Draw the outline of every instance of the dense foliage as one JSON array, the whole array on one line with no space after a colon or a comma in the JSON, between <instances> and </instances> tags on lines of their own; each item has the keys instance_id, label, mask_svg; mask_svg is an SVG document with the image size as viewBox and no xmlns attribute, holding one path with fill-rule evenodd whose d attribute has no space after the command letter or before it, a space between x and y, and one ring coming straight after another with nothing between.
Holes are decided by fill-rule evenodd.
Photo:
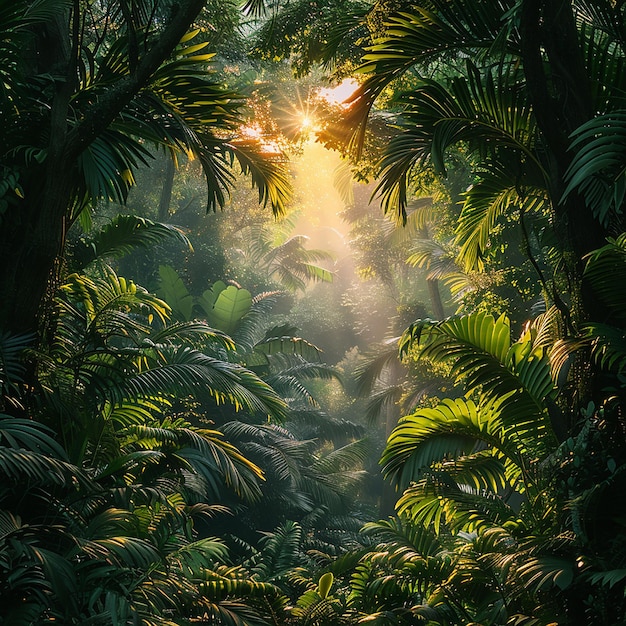
<instances>
[{"instance_id":1,"label":"dense foliage","mask_svg":"<svg viewBox=\"0 0 626 626\"><path fill-rule=\"evenodd\" d=\"M626 6L606 0L385 0L208 2L204 0L0 0L0 604L0 624L217 624L230 625L616 626L626 621L625 467L626 267L624 148ZM337 176L353 257L342 266L296 231L299 200L286 158L306 151L305 127L346 159ZM319 70L332 82L353 76L359 83L343 105L322 97ZM333 343L333 363L293 322L314 318L313 332ZM341 310L351 312L350 344L335 339ZM306 99L284 79L287 63L307 90ZM308 194L317 195L314 172L306 172ZM286 92L299 106L285 109Z\"/></svg>"}]
</instances>

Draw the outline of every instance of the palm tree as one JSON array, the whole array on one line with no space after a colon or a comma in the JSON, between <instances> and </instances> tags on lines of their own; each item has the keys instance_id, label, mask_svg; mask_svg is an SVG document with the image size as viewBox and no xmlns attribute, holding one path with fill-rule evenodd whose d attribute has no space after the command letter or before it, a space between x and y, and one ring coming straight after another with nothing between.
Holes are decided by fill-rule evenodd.
<instances>
[{"instance_id":1,"label":"palm tree","mask_svg":"<svg viewBox=\"0 0 626 626\"><path fill-rule=\"evenodd\" d=\"M2 416L0 451L2 527L0 550L8 572L15 571L2 586L3 618L22 624L82 621L90 623L129 623L136 618L162 624L173 624L175 619L214 615L226 620L244 618L262 620L282 607L281 593L271 584L251 581L245 572L229 566L225 545L215 538L199 538L194 527L200 516L224 514L224 500L253 501L260 496L261 471L215 429L195 426L173 410L174 398L202 393L245 410L282 419L286 407L270 387L244 367L210 357L199 349L217 341L227 351L232 348L231 339L199 322L168 324L169 307L162 301L104 266L92 276L71 275L58 298L54 326L56 332L47 351L39 355L38 388L20 396L20 362L11 356L16 340L6 341L2 371L7 397L23 411L32 411L48 428L28 419Z\"/></svg>"},{"instance_id":2,"label":"palm tree","mask_svg":"<svg viewBox=\"0 0 626 626\"><path fill-rule=\"evenodd\" d=\"M181 2L138 0L129 4L113 1L87 7L49 0L0 3L3 18L2 56L6 62L3 66L1 167L4 214L1 234L3 303L0 324L9 331L35 330L37 313L50 280L54 292L68 228L99 198L124 200L133 181L133 172L151 158L146 145L164 147L174 159L180 151L195 155L202 164L207 180L210 209L224 204L228 187L234 179L229 167L235 161L259 190L260 201L281 212L290 186L278 160L262 154L255 143L239 135L244 97L222 86L207 64L213 55L204 53L209 42L192 43L194 32L186 34L204 5L202 0L185 0Z\"/></svg>"},{"instance_id":3,"label":"palm tree","mask_svg":"<svg viewBox=\"0 0 626 626\"><path fill-rule=\"evenodd\" d=\"M473 185L466 195L457 230L462 259L467 268L479 266L495 224L513 211L547 296L569 317L567 292L582 290L571 305L574 322L588 314L599 317L595 302L581 282L584 255L603 245L608 223L618 224L620 190L603 181L618 180L619 149L611 149L610 159L599 160L612 133L606 130L614 119L617 129L620 120L609 112L622 107L615 73L623 56L621 36L611 25L621 22L621 8L591 1L560 3L558 9L545 3L483 2L442 2L435 0L414 5L400 2L385 19L381 34L367 52L361 70L367 77L355 94L347 122L357 128L353 146L361 145L366 121L380 94L400 77L410 84L406 92L398 95L397 132L380 162L379 192L386 208L403 215L409 198L407 185L413 173L428 164L445 174L449 152L461 144L474 158ZM559 249L560 265L554 266L550 258L539 255L541 246ZM535 233L544 236L539 247L534 243ZM591 122L594 111L607 114ZM611 194L615 190L615 202L601 200ZM565 267L567 283L558 276ZM573 96L577 105L569 107Z\"/></svg>"},{"instance_id":4,"label":"palm tree","mask_svg":"<svg viewBox=\"0 0 626 626\"><path fill-rule=\"evenodd\" d=\"M235 262L252 271L254 275L259 275L258 281L263 281L269 286L274 285L278 288L293 292L304 291L308 283L315 281L331 282L334 273L318 264L323 261L327 264L332 261L332 255L326 251L307 248L308 237L303 235L288 235L287 229L281 229L277 234L275 228L271 229L257 224L243 227L236 235L236 246L232 251L236 255Z\"/></svg>"},{"instance_id":5,"label":"palm tree","mask_svg":"<svg viewBox=\"0 0 626 626\"><path fill-rule=\"evenodd\" d=\"M518 618L576 623L614 623L624 611L621 600L609 600L609 580L622 580L617 571L620 562L612 556L619 533L599 536L594 528L611 504L604 499L620 487L621 446L612 441L612 428L591 418L577 436L570 436L572 429L558 403L558 370L550 366L561 367L568 350L557 338L558 315L554 309L541 316L515 343L511 342L508 320L479 313L438 322L422 322L412 325L402 338L401 349L405 354L420 344L419 355L439 363L450 363L453 378L466 396L444 399L437 406L420 408L402 419L390 437L382 459L383 470L403 493L397 503L399 514L439 535L460 537L453 549L459 560L445 579L458 582L465 611L474 603L471 581L481 572L489 575L495 595L477 597L474 608L502 615L494 620ZM597 332L595 345L611 367L622 362L612 348L611 336ZM597 600L594 610L581 608L580 596L591 592ZM582 465L582 449L605 460ZM608 416L615 398L604 402ZM615 460L604 468L608 454ZM602 509L589 508L592 501ZM486 619L475 614L474 621ZM591 559L600 552L606 556Z\"/></svg>"}]
</instances>

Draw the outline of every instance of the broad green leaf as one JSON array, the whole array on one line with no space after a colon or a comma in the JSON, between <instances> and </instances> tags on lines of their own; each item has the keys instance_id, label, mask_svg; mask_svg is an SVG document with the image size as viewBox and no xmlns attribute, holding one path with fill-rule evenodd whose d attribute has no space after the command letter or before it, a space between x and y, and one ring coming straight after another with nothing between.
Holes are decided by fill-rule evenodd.
<instances>
[{"instance_id":1,"label":"broad green leaf","mask_svg":"<svg viewBox=\"0 0 626 626\"><path fill-rule=\"evenodd\" d=\"M169 305L172 309L174 316L185 321L189 321L192 317L193 301L193 297L176 271L171 266L159 266L160 285L158 291L159 296L163 298Z\"/></svg>"},{"instance_id":2,"label":"broad green leaf","mask_svg":"<svg viewBox=\"0 0 626 626\"><path fill-rule=\"evenodd\" d=\"M232 285L226 286L219 280L210 290L206 290L199 302L205 313L209 325L231 335L240 321L250 310L252 305L252 297L249 291Z\"/></svg>"}]
</instances>

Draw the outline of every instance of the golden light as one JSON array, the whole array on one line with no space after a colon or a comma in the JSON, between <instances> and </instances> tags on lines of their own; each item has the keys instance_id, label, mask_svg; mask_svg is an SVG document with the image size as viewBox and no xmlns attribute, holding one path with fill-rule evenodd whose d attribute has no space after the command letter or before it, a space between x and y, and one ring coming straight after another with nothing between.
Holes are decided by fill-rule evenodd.
<instances>
[{"instance_id":1,"label":"golden light","mask_svg":"<svg viewBox=\"0 0 626 626\"><path fill-rule=\"evenodd\" d=\"M313 115L309 112L301 112L299 122L299 132L305 134L318 132L319 128L317 121Z\"/></svg>"},{"instance_id":2,"label":"golden light","mask_svg":"<svg viewBox=\"0 0 626 626\"><path fill-rule=\"evenodd\" d=\"M277 142L271 139L259 124L251 124L246 126L241 127L240 131L243 138L257 142L262 152L267 154L278 155L283 152Z\"/></svg>"},{"instance_id":3,"label":"golden light","mask_svg":"<svg viewBox=\"0 0 626 626\"><path fill-rule=\"evenodd\" d=\"M246 137L252 139L261 139L263 135L263 132L259 125L255 124L251 125L245 126L241 128L241 133Z\"/></svg>"},{"instance_id":4,"label":"golden light","mask_svg":"<svg viewBox=\"0 0 626 626\"><path fill-rule=\"evenodd\" d=\"M358 81L351 78L346 78L335 87L323 88L318 91L319 97L331 104L338 105L345 107L349 106L345 102L355 91L359 85Z\"/></svg>"}]
</instances>

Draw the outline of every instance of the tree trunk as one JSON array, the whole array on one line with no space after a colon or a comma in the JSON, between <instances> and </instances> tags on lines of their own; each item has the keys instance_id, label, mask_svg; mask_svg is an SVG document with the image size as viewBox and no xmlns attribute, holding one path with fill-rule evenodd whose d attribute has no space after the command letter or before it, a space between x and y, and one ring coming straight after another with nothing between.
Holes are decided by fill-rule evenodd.
<instances>
[{"instance_id":1,"label":"tree trunk","mask_svg":"<svg viewBox=\"0 0 626 626\"><path fill-rule=\"evenodd\" d=\"M548 149L545 164L549 177L547 182L553 204L554 217L553 224L557 237L564 245L564 257L567 264L570 284L571 306L574 325L589 318L602 319L598 300L586 291L582 281L583 259L590 252L604 245L606 233L580 197L573 194L565 201L561 200L565 186L565 174L573 157L569 150L571 133L592 117L593 112L588 79L579 46L575 20L569 0L524 0L521 17L522 56L529 95L538 124Z\"/></svg>"},{"instance_id":2,"label":"tree trunk","mask_svg":"<svg viewBox=\"0 0 626 626\"><path fill-rule=\"evenodd\" d=\"M20 181L25 195L19 205L6 212L1 223L0 234L0 328L17 332L34 331L38 329L37 319L48 292L52 293L59 275L72 188L73 163L67 158L66 149L69 104L75 85L70 29L72 20L69 12L53 19L37 34L31 70L35 75L44 73L62 77L56 81L49 106L47 158L43 164L32 163L22 175Z\"/></svg>"},{"instance_id":3,"label":"tree trunk","mask_svg":"<svg viewBox=\"0 0 626 626\"><path fill-rule=\"evenodd\" d=\"M439 288L439 281L436 279L430 278L426 280L434 316L438 320L443 320L445 317L445 311L443 305Z\"/></svg>"},{"instance_id":4,"label":"tree trunk","mask_svg":"<svg viewBox=\"0 0 626 626\"><path fill-rule=\"evenodd\" d=\"M0 328L18 333L39 330L38 320L55 289L61 274L63 249L67 225L66 212L70 200L72 184L65 173L57 171L57 177L51 175L60 167L48 169L44 184L38 190L31 187L26 190L26 197L19 211L11 212L3 222L0 232L0 248L2 252L0 258Z\"/></svg>"},{"instance_id":5,"label":"tree trunk","mask_svg":"<svg viewBox=\"0 0 626 626\"><path fill-rule=\"evenodd\" d=\"M169 216L174 179L175 171L174 163L172 158L166 158L165 165L165 169L163 179L163 185L160 198L158 213L158 221L163 222L168 222Z\"/></svg>"}]
</instances>

